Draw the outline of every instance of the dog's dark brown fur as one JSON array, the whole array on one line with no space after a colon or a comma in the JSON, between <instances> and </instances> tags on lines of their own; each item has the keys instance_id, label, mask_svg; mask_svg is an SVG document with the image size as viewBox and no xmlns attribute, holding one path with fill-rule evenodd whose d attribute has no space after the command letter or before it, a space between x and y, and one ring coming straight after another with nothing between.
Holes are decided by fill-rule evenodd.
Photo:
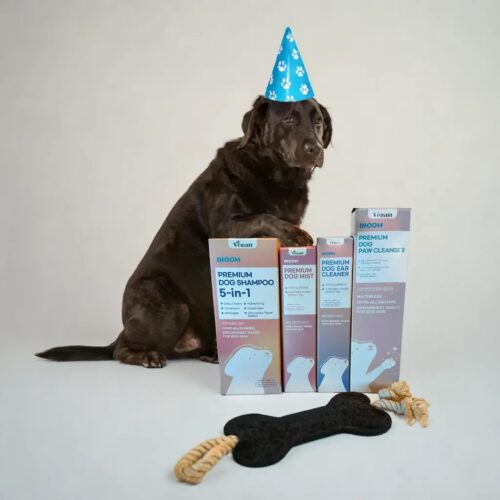
<instances>
[{"instance_id":1,"label":"dog's dark brown fur","mask_svg":"<svg viewBox=\"0 0 500 500\"><path fill-rule=\"evenodd\" d=\"M208 249L208 237L277 237L285 247L313 244L311 236L299 227L308 202L308 182L315 167L323 164L323 150L330 143L332 130L330 116L325 108L312 99L295 103L278 103L259 97L243 120L244 137L227 143L217 151L216 157L174 206L125 288L122 313L124 329L113 343L106 347L70 346L53 348L37 355L41 357L61 361L105 359L116 359L122 362L150 367L163 367L168 359L183 357L197 357L208 361L216 360L215 326L211 288Z\"/></svg>"}]
</instances>

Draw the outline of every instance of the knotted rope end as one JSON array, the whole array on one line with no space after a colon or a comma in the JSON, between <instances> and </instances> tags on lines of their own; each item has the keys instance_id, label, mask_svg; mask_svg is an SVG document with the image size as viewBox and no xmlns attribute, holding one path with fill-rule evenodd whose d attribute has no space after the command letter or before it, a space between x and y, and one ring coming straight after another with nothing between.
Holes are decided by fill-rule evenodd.
<instances>
[{"instance_id":1,"label":"knotted rope end","mask_svg":"<svg viewBox=\"0 0 500 500\"><path fill-rule=\"evenodd\" d=\"M381 409L393 412L397 414L404 415L408 424L413 425L417 420L422 427L427 427L429 423L429 408L430 404L423 398L413 397L409 385L404 381L393 383L390 387L382 389L378 393L380 399L374 402L373 405Z\"/></svg>"},{"instance_id":2,"label":"knotted rope end","mask_svg":"<svg viewBox=\"0 0 500 500\"><path fill-rule=\"evenodd\" d=\"M206 474L225 456L232 451L238 442L238 437L233 434L228 436L221 436L211 439L206 440L199 444L183 455L174 468L174 473L178 481L185 482L191 484L197 484L201 482Z\"/></svg>"}]
</instances>

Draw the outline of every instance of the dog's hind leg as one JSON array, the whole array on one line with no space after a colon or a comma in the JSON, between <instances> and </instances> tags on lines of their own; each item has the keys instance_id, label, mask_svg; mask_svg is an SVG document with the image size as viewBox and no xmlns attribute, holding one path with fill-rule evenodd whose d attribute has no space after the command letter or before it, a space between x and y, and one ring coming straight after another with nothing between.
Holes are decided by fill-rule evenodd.
<instances>
[{"instance_id":1,"label":"dog's hind leg","mask_svg":"<svg viewBox=\"0 0 500 500\"><path fill-rule=\"evenodd\" d=\"M159 368L165 366L167 358L173 351L177 342L185 330L189 320L189 306L180 299L178 291L171 285L167 279L140 280L125 291L123 312L124 330L117 340L117 344L113 353L114 358L124 363L139 365L150 368Z\"/></svg>"}]
</instances>

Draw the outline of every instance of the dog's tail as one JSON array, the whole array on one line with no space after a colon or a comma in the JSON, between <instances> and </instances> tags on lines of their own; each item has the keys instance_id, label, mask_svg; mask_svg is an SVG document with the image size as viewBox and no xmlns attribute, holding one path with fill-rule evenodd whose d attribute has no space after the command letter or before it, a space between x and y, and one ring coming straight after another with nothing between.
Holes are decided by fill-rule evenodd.
<instances>
[{"instance_id":1,"label":"dog's tail","mask_svg":"<svg viewBox=\"0 0 500 500\"><path fill-rule=\"evenodd\" d=\"M77 361L100 360L113 360L113 352L117 342L116 340L108 346L85 346L77 345L56 347L34 354L38 357L55 361Z\"/></svg>"}]
</instances>

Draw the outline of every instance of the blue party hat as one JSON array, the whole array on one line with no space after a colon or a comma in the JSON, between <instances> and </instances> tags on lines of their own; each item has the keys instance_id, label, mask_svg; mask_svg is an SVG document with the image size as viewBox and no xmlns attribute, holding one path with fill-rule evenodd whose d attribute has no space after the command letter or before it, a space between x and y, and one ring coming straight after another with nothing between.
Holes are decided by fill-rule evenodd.
<instances>
[{"instance_id":1,"label":"blue party hat","mask_svg":"<svg viewBox=\"0 0 500 500\"><path fill-rule=\"evenodd\" d=\"M265 94L268 99L284 102L305 100L314 97L314 93L304 64L291 30L288 26L285 31Z\"/></svg>"}]
</instances>

